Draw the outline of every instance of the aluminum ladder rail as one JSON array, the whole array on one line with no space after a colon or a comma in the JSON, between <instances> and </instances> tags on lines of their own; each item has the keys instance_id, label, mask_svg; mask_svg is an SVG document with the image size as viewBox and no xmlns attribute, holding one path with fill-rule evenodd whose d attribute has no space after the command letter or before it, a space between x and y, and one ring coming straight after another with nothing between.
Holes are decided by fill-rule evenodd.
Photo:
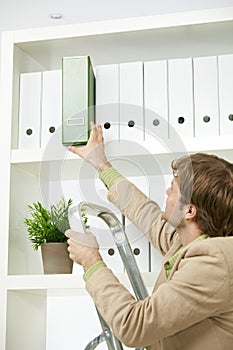
<instances>
[{"instance_id":1,"label":"aluminum ladder rail","mask_svg":"<svg viewBox=\"0 0 233 350\"><path fill-rule=\"evenodd\" d=\"M143 281L127 237L124 229L122 225L116 216L108 209L104 207L91 203L85 202L81 202L78 207L79 214L85 233L85 226L82 215L83 213L89 215L98 217L105 221L111 231L125 268L132 287L137 300L141 300L145 299L149 295ZM108 325L102 317L97 310L99 318L103 332L98 336L93 339L85 348L85 350L92 350L96 348L102 341L106 341L109 350L123 350L123 347L121 343L114 335L112 331ZM143 348L139 348L135 350L143 350Z\"/></svg>"}]
</instances>

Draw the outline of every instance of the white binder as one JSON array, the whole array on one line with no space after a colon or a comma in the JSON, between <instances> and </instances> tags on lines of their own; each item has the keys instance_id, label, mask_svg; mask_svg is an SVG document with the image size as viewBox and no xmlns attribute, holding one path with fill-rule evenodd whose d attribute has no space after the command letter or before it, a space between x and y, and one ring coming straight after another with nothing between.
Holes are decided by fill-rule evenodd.
<instances>
[{"instance_id":1,"label":"white binder","mask_svg":"<svg viewBox=\"0 0 233 350\"><path fill-rule=\"evenodd\" d=\"M113 236L110 230L110 229L104 221L99 218L89 216L88 222L90 226L90 231L96 236L99 246L99 250L102 257L107 266L115 272L123 272L123 263L121 258L117 247L114 241ZM119 219L120 221L120 216Z\"/></svg>"},{"instance_id":2,"label":"white binder","mask_svg":"<svg viewBox=\"0 0 233 350\"><path fill-rule=\"evenodd\" d=\"M178 138L190 138L194 136L193 127L193 86L192 63L192 58L186 58L184 59L176 59L168 61L168 73L169 95L169 136L171 140L175 140Z\"/></svg>"},{"instance_id":3,"label":"white binder","mask_svg":"<svg viewBox=\"0 0 233 350\"><path fill-rule=\"evenodd\" d=\"M160 272L162 267L162 263L163 257L160 253L155 247L150 244L150 271L154 273L155 273L156 277L157 278Z\"/></svg>"},{"instance_id":4,"label":"white binder","mask_svg":"<svg viewBox=\"0 0 233 350\"><path fill-rule=\"evenodd\" d=\"M218 88L217 65L217 59L216 55L211 57L202 57L193 59L194 65L194 97L195 119L195 137L219 136L219 118L218 95Z\"/></svg>"},{"instance_id":5,"label":"white binder","mask_svg":"<svg viewBox=\"0 0 233 350\"><path fill-rule=\"evenodd\" d=\"M139 268L140 272L149 272L149 243L147 238L130 220L124 217L124 224L125 230L135 258ZM149 185L147 177L143 176L137 177L130 177L129 180L140 190L147 196L149 196Z\"/></svg>"},{"instance_id":6,"label":"white binder","mask_svg":"<svg viewBox=\"0 0 233 350\"><path fill-rule=\"evenodd\" d=\"M22 73L20 76L20 87L19 110L19 121L18 144L18 149L40 148L40 139L41 117L41 72L35 72L33 73Z\"/></svg>"},{"instance_id":7,"label":"white binder","mask_svg":"<svg viewBox=\"0 0 233 350\"><path fill-rule=\"evenodd\" d=\"M140 272L149 272L149 243L147 237L145 237L141 231L131 222L126 218L125 219L125 230L131 247L136 261L139 268Z\"/></svg>"},{"instance_id":8,"label":"white binder","mask_svg":"<svg viewBox=\"0 0 233 350\"><path fill-rule=\"evenodd\" d=\"M171 182L173 179L173 175L155 175L157 176L153 176L149 179L150 181L150 191L149 195L151 199L155 201L163 211L165 207L166 203L166 190L171 186ZM157 277L161 270L163 257L161 253L151 244L150 245L150 271L154 273Z\"/></svg>"},{"instance_id":9,"label":"white binder","mask_svg":"<svg viewBox=\"0 0 233 350\"><path fill-rule=\"evenodd\" d=\"M143 141L144 130L143 113L144 115L143 108L143 62L131 62L129 63L123 63L119 65L120 73L120 140L127 140L139 143Z\"/></svg>"},{"instance_id":10,"label":"white binder","mask_svg":"<svg viewBox=\"0 0 233 350\"><path fill-rule=\"evenodd\" d=\"M167 73L167 60L157 61L144 62L144 95L145 117L145 139L146 141L152 137L159 140L166 141L168 138L168 114Z\"/></svg>"},{"instance_id":11,"label":"white binder","mask_svg":"<svg viewBox=\"0 0 233 350\"><path fill-rule=\"evenodd\" d=\"M88 215L88 225L90 226L90 230L96 237L98 241L100 248L100 253L107 266L115 272L123 272L123 263L121 259L110 229L104 221L100 218ZM107 199L108 192L103 183L91 173L89 175L89 180L84 178L86 172L83 168L84 172L83 174L81 169L79 173L79 177L78 190L76 187L76 195L79 191L79 201L83 201L99 205L104 207L108 209L115 214L120 222L122 222L122 216L119 210L111 203ZM71 185L73 191L75 183L73 181Z\"/></svg>"},{"instance_id":12,"label":"white binder","mask_svg":"<svg viewBox=\"0 0 233 350\"><path fill-rule=\"evenodd\" d=\"M114 241L112 233L106 223L99 218L91 218L90 225L91 232L95 234L98 240L100 247L100 253L108 267L112 269L115 272L123 272L124 268L123 267L123 263L121 258L117 247ZM105 187L103 183L96 179L95 184L96 193L95 197L90 193L90 199L93 198L92 202L102 206L109 209L118 219L122 224L122 215L119 210L113 204L109 202L107 198L108 192ZM96 223L96 227L94 228L92 223L94 220Z\"/></svg>"},{"instance_id":13,"label":"white binder","mask_svg":"<svg viewBox=\"0 0 233 350\"><path fill-rule=\"evenodd\" d=\"M220 120L220 135L233 135L233 54L229 55L223 55L218 57L219 84L219 98Z\"/></svg>"},{"instance_id":14,"label":"white binder","mask_svg":"<svg viewBox=\"0 0 233 350\"><path fill-rule=\"evenodd\" d=\"M47 143L52 139L55 139L55 135L59 134L61 136L56 138L56 141L60 141L60 143L53 146L62 146L62 70L54 70L52 71L44 71L42 74L42 112L41 135L41 148L46 147Z\"/></svg>"},{"instance_id":15,"label":"white binder","mask_svg":"<svg viewBox=\"0 0 233 350\"><path fill-rule=\"evenodd\" d=\"M113 141L119 141L119 64L114 64L112 65L104 65L96 66L96 124L101 124L102 126L105 143L106 147Z\"/></svg>"}]
</instances>

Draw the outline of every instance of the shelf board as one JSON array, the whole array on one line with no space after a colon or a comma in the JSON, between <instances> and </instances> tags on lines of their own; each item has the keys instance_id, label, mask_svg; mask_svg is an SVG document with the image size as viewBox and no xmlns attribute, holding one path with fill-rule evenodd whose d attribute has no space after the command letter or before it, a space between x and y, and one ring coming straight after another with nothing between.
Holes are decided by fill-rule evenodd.
<instances>
[{"instance_id":1,"label":"shelf board","mask_svg":"<svg viewBox=\"0 0 233 350\"><path fill-rule=\"evenodd\" d=\"M171 169L170 164L173 159L190 153L201 152L205 152L218 155L233 163L233 148L232 135L227 136L185 139L178 139L174 141L168 140L164 145L153 137L147 141L137 143L132 141L114 142L106 145L106 153L108 158L115 167L125 176L162 175L171 174ZM81 179L90 179L98 176L97 171L84 161L78 156L70 152L65 147L54 149L35 149L11 150L11 163L13 167L16 166L38 177L44 178L50 181Z\"/></svg>"},{"instance_id":2,"label":"shelf board","mask_svg":"<svg viewBox=\"0 0 233 350\"><path fill-rule=\"evenodd\" d=\"M152 154L156 156L172 153L197 152L202 151L229 150L233 149L232 135L214 136L206 135L209 137L201 138L195 137L188 139L178 137L174 140L167 139L162 141L151 135L147 141L136 142L132 140L125 140L121 142L114 141L108 144L105 144L106 153L109 158L120 157L140 156L148 154ZM59 145L55 148L31 149L15 149L11 151L11 164L29 163L74 160L82 161L79 156L70 152L67 148Z\"/></svg>"},{"instance_id":3,"label":"shelf board","mask_svg":"<svg viewBox=\"0 0 233 350\"><path fill-rule=\"evenodd\" d=\"M47 291L47 295L76 295L87 294L85 287L85 283L83 279L82 275L74 275L37 275L7 276L6 281L6 287L8 291L19 291L33 293L44 293L44 291ZM154 284L157 274L153 272L143 272L142 277L147 288L152 288ZM127 273L117 273L116 276L126 287L130 288L130 283L126 274Z\"/></svg>"},{"instance_id":4,"label":"shelf board","mask_svg":"<svg viewBox=\"0 0 233 350\"><path fill-rule=\"evenodd\" d=\"M62 289L66 290L72 289L84 289L84 282L81 275L28 275L16 276L12 275L7 277L7 290L39 290Z\"/></svg>"},{"instance_id":5,"label":"shelf board","mask_svg":"<svg viewBox=\"0 0 233 350\"><path fill-rule=\"evenodd\" d=\"M11 151L11 162L12 164L21 163L28 163L46 161L54 161L64 159L64 155L66 159L73 159L78 158L78 156L73 154L70 152L64 147L64 149L63 150L60 146L57 150L57 148L51 149L42 148L38 149L15 149Z\"/></svg>"},{"instance_id":6,"label":"shelf board","mask_svg":"<svg viewBox=\"0 0 233 350\"><path fill-rule=\"evenodd\" d=\"M221 48L223 53L227 53L232 47L232 29L233 7L208 10L194 11L124 19L117 20L93 22L44 28L7 32L5 36L26 53L32 57L47 69L61 68L61 57L65 56L84 55L88 54L92 57L94 65L101 64L109 64L119 62L129 62L135 60L144 60L162 59L166 57L184 57L185 53L195 57L201 53L205 55L204 51L215 54L217 49ZM108 55L105 54L107 49Z\"/></svg>"}]
</instances>

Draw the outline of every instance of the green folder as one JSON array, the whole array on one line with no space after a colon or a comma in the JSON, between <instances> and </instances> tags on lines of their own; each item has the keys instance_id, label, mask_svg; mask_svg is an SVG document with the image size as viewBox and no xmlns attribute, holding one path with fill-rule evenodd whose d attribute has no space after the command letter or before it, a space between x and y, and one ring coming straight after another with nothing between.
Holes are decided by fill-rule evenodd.
<instances>
[{"instance_id":1,"label":"green folder","mask_svg":"<svg viewBox=\"0 0 233 350\"><path fill-rule=\"evenodd\" d=\"M62 141L63 145L81 145L87 143L90 133L90 122L95 120L95 78L91 61L90 56L83 56L79 57L63 57L62 60L62 131Z\"/></svg>"}]
</instances>

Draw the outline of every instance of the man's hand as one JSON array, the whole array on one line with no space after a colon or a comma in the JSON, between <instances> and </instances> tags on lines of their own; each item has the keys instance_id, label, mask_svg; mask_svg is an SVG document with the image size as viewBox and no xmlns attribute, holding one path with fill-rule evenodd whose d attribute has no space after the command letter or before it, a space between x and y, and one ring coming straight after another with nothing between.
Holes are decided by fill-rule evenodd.
<instances>
[{"instance_id":1,"label":"man's hand","mask_svg":"<svg viewBox=\"0 0 233 350\"><path fill-rule=\"evenodd\" d=\"M75 262L83 266L83 267L85 271L92 265L96 262L102 260L102 258L100 254L99 253L99 246L97 241L94 235L88 232L89 233L80 233L70 229L65 232L65 235L69 238L67 242L69 246L68 249L70 258Z\"/></svg>"},{"instance_id":2,"label":"man's hand","mask_svg":"<svg viewBox=\"0 0 233 350\"><path fill-rule=\"evenodd\" d=\"M92 165L99 171L103 170L103 167L106 167L111 166L109 162L107 160L104 148L104 141L103 137L102 128L100 124L97 128L94 123L91 123L91 127L92 129L89 140L88 141L86 145L87 146L81 147L69 146L68 149L72 152L78 155L86 161Z\"/></svg>"}]
</instances>

